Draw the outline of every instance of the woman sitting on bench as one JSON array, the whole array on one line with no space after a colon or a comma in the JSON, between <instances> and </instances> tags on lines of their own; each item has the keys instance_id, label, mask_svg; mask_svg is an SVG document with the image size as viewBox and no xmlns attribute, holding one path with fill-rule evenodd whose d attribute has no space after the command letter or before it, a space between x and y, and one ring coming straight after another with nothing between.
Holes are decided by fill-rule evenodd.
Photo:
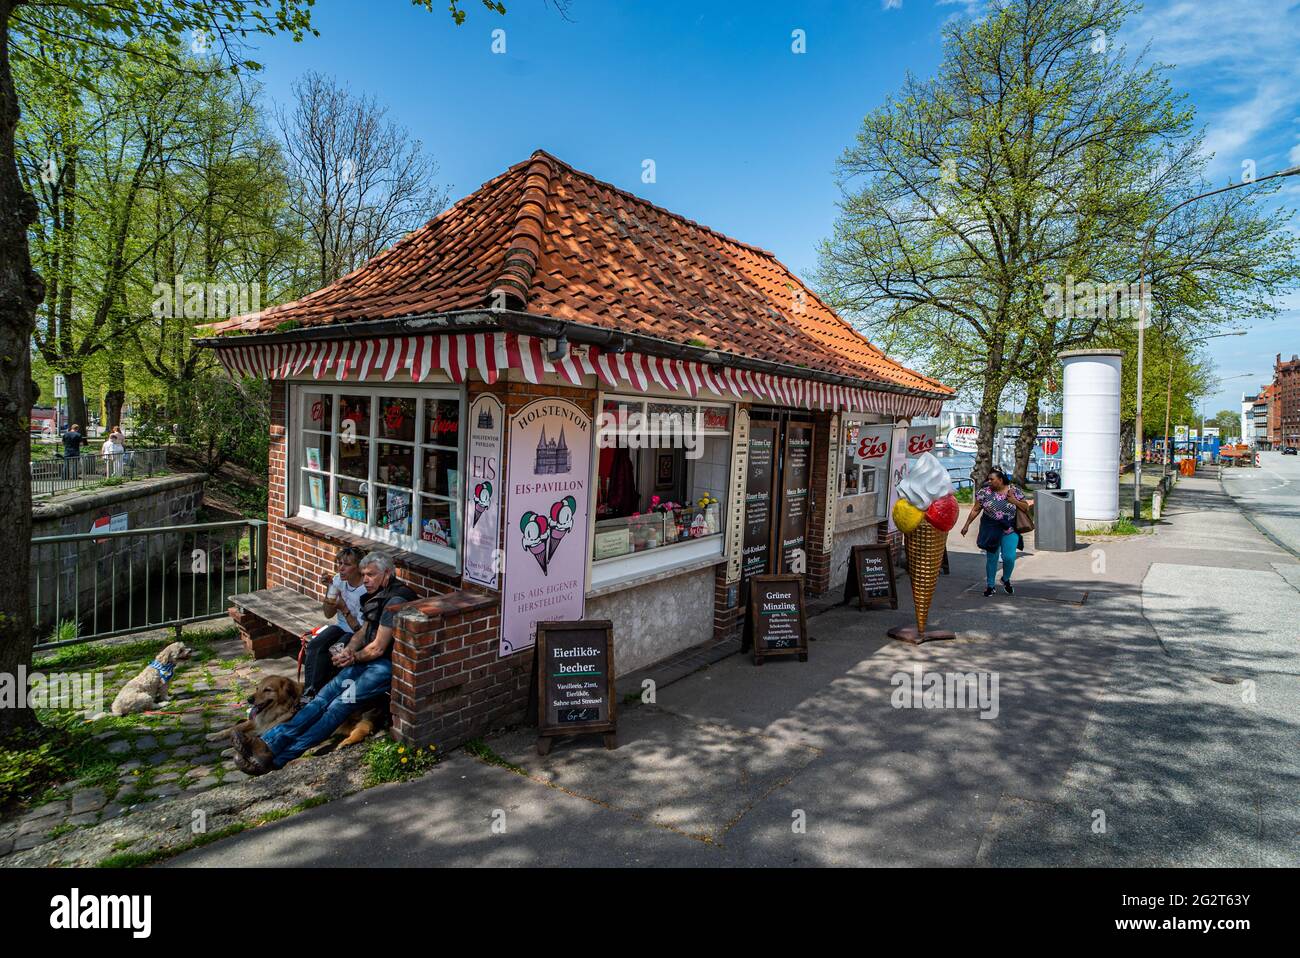
<instances>
[{"instance_id":1,"label":"woman sitting on bench","mask_svg":"<svg viewBox=\"0 0 1300 958\"><path fill-rule=\"evenodd\" d=\"M321 628L309 634L303 656L305 684L302 703L309 701L340 670L333 664L329 651L336 643L346 643L360 626L362 616L361 603L367 593L360 567L363 554L359 548L348 546L337 552L335 563L337 572L332 578L326 572L320 579L328 588L323 604L323 615L335 617L335 623Z\"/></svg>"}]
</instances>

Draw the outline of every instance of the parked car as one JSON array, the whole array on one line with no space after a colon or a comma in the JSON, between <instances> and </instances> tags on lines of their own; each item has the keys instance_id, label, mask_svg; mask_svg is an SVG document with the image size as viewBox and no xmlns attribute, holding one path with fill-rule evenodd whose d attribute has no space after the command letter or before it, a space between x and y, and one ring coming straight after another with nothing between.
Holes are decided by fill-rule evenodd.
<instances>
[{"instance_id":1,"label":"parked car","mask_svg":"<svg viewBox=\"0 0 1300 958\"><path fill-rule=\"evenodd\" d=\"M1281 449L1281 455L1297 455L1298 453L1297 447L1290 446L1286 446Z\"/></svg>"}]
</instances>

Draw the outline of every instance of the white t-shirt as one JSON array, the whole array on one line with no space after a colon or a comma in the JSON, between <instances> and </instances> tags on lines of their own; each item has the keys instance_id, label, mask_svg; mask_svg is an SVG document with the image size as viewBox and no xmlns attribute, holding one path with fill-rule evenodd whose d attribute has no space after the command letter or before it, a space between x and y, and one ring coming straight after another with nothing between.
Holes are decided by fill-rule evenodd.
<instances>
[{"instance_id":1,"label":"white t-shirt","mask_svg":"<svg viewBox=\"0 0 1300 958\"><path fill-rule=\"evenodd\" d=\"M364 580L354 587L350 585L337 573L333 579L328 591L336 598L342 598L350 614L359 622L361 621L361 603L366 593ZM350 635L354 631L345 618L341 611L336 615L336 624Z\"/></svg>"}]
</instances>

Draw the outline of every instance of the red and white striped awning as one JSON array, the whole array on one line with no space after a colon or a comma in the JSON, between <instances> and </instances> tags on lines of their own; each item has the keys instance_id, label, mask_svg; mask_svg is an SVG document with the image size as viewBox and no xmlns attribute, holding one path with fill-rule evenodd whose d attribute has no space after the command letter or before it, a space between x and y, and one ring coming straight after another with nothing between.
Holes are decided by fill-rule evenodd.
<instances>
[{"instance_id":1,"label":"red and white striped awning","mask_svg":"<svg viewBox=\"0 0 1300 958\"><path fill-rule=\"evenodd\" d=\"M463 334L387 336L365 339L223 346L216 351L230 374L283 380L310 374L311 378L362 381L391 381L399 370L406 370L413 381L422 382L437 368L455 382L464 382L469 370L475 369L486 383L496 382L500 369L518 369L529 383L537 383L542 373L553 373L578 386L584 375L595 375L606 388L646 392L654 385L695 398L713 396L743 399L749 396L784 406L876 413L907 418L938 415L944 400L835 385L631 352L612 353L595 346L571 346L565 359L548 360L545 338L501 331Z\"/></svg>"}]
</instances>

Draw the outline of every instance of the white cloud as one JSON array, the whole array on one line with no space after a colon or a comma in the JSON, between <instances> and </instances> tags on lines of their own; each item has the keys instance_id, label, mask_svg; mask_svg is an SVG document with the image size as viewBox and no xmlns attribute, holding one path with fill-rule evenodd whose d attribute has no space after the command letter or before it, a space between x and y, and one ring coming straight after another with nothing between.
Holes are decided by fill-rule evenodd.
<instances>
[{"instance_id":1,"label":"white cloud","mask_svg":"<svg viewBox=\"0 0 1300 958\"><path fill-rule=\"evenodd\" d=\"M1170 0L1149 4L1140 17L1131 22L1124 38L1132 50L1150 43L1153 58L1176 67L1170 79L1177 89L1194 91L1199 121L1207 126L1205 149L1217 155L1210 171L1213 177L1240 178L1242 160L1255 159L1262 175L1267 157L1280 158L1279 148L1270 136L1280 124L1290 125L1300 109L1300 0L1253 0L1247 4L1225 0ZM1206 109L1200 101L1218 97L1227 103ZM1300 145L1291 151L1292 160L1300 163Z\"/></svg>"}]
</instances>

